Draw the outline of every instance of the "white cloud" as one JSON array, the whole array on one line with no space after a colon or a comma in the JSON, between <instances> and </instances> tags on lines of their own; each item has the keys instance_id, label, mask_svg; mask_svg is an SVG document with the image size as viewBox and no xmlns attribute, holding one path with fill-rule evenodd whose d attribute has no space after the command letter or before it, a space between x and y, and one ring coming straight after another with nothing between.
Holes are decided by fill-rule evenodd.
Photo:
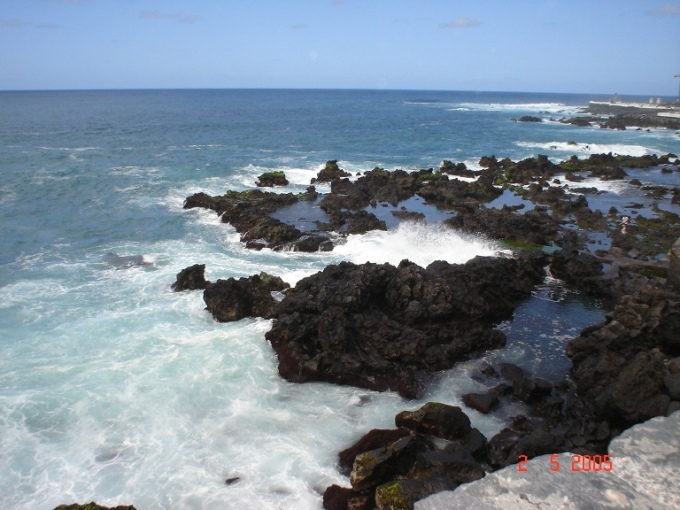
<instances>
[{"instance_id":1,"label":"white cloud","mask_svg":"<svg viewBox=\"0 0 680 510\"><path fill-rule=\"evenodd\" d=\"M680 15L680 6L676 4L672 3L667 3L660 7L661 8L646 11L646 14L650 16L665 17L675 16Z\"/></svg>"},{"instance_id":2,"label":"white cloud","mask_svg":"<svg viewBox=\"0 0 680 510\"><path fill-rule=\"evenodd\" d=\"M439 24L443 28L455 29L464 28L472 28L481 25L481 22L469 18L461 17L463 18L458 18L449 22Z\"/></svg>"}]
</instances>

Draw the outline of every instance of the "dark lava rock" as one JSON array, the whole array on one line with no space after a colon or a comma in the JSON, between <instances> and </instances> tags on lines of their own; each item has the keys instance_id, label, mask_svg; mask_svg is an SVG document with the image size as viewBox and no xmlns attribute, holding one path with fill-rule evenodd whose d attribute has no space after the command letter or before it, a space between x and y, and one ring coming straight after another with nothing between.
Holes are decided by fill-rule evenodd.
<instances>
[{"instance_id":1,"label":"dark lava rock","mask_svg":"<svg viewBox=\"0 0 680 510\"><path fill-rule=\"evenodd\" d=\"M373 214L363 210L351 215L347 223L347 234L363 234L372 230L381 230L386 231L387 229L386 223L382 220L380 220Z\"/></svg>"},{"instance_id":2,"label":"dark lava rock","mask_svg":"<svg viewBox=\"0 0 680 510\"><path fill-rule=\"evenodd\" d=\"M214 210L221 218L223 222L231 224L241 235L241 239L249 248L260 249L265 247L280 248L300 238L303 234L294 227L268 216L279 208L297 203L302 198L291 193L283 194L271 192L265 192L257 189L240 192L229 191L223 196L213 197L203 193L194 194L186 199L184 205L185 209L199 207Z\"/></svg>"},{"instance_id":3,"label":"dark lava rock","mask_svg":"<svg viewBox=\"0 0 680 510\"><path fill-rule=\"evenodd\" d=\"M680 294L667 286L658 278L646 275L644 266L638 268L620 269L610 288L614 298L604 323L584 329L579 337L572 340L567 344L566 352L573 364L572 376L576 383L579 393L589 401L599 417L618 427L627 427L655 416L665 415L672 398L664 381L668 370L666 364L680 353Z\"/></svg>"},{"instance_id":4,"label":"dark lava rock","mask_svg":"<svg viewBox=\"0 0 680 510\"><path fill-rule=\"evenodd\" d=\"M356 456L360 453L380 448L385 448L409 434L408 430L404 429L373 429L366 434L356 443L339 453L339 461L340 469L349 473L351 470Z\"/></svg>"},{"instance_id":5,"label":"dark lava rock","mask_svg":"<svg viewBox=\"0 0 680 510\"><path fill-rule=\"evenodd\" d=\"M350 482L354 490L358 492L369 489L401 475L405 475L414 463L417 450L417 441L414 437L409 435L399 440L385 448L381 448L362 453L356 456L350 478Z\"/></svg>"},{"instance_id":6,"label":"dark lava rock","mask_svg":"<svg viewBox=\"0 0 680 510\"><path fill-rule=\"evenodd\" d=\"M407 476L411 478L420 478L443 477L450 478L459 483L467 483L481 479L485 476L485 471L471 454L463 451L459 451L451 453L438 450L419 453L414 463L412 468Z\"/></svg>"},{"instance_id":7,"label":"dark lava rock","mask_svg":"<svg viewBox=\"0 0 680 510\"><path fill-rule=\"evenodd\" d=\"M394 509L410 509L416 501L441 490L452 490L461 484L477 480L486 475L481 462L486 456L486 438L476 429L471 429L468 417L457 407L431 402L412 412L405 411L395 416L395 422L411 431L372 431L351 449L359 448L360 443L368 447L390 441L400 433L408 434L386 446L380 446L356 455L350 479L354 492L335 486L328 487L324 496L324 508L358 509L363 508Z\"/></svg>"},{"instance_id":8,"label":"dark lava rock","mask_svg":"<svg viewBox=\"0 0 680 510\"><path fill-rule=\"evenodd\" d=\"M217 321L224 322L236 321L246 317L255 317L272 318L279 304L271 295L271 291L282 291L290 286L280 278L271 276L265 273L261 273L247 278L221 280L209 285L204 292L204 299L206 307Z\"/></svg>"},{"instance_id":9,"label":"dark lava rock","mask_svg":"<svg viewBox=\"0 0 680 510\"><path fill-rule=\"evenodd\" d=\"M587 252L580 252L577 250L566 248L553 253L550 268L551 273L556 277L577 288L591 294L601 294L605 292L604 288L604 284L601 279L603 275L602 269L603 267L602 260Z\"/></svg>"},{"instance_id":10,"label":"dark lava rock","mask_svg":"<svg viewBox=\"0 0 680 510\"><path fill-rule=\"evenodd\" d=\"M376 490L375 500L378 510L410 510L414 508L415 502L431 495L442 491L455 489L459 484L452 479L438 477L440 478L429 478L401 480L395 480L380 486Z\"/></svg>"},{"instance_id":11,"label":"dark lava rock","mask_svg":"<svg viewBox=\"0 0 680 510\"><path fill-rule=\"evenodd\" d=\"M120 505L115 507L107 507L99 505L95 502L91 502L86 504L82 504L60 505L53 510L136 510L134 506L131 505L129 506Z\"/></svg>"},{"instance_id":12,"label":"dark lava rock","mask_svg":"<svg viewBox=\"0 0 680 510\"><path fill-rule=\"evenodd\" d=\"M313 179L312 183L321 183L334 181L346 177L350 177L351 174L341 169L337 164L337 160L331 160L326 163L324 168L317 174L317 178Z\"/></svg>"},{"instance_id":13,"label":"dark lava rock","mask_svg":"<svg viewBox=\"0 0 680 510\"><path fill-rule=\"evenodd\" d=\"M309 233L303 235L289 246L294 251L308 252L327 251L332 251L334 244L328 233Z\"/></svg>"},{"instance_id":14,"label":"dark lava rock","mask_svg":"<svg viewBox=\"0 0 680 510\"><path fill-rule=\"evenodd\" d=\"M417 212L402 210L398 211L392 211L391 214L397 218L403 221L421 222L425 222L426 218L424 214L420 212Z\"/></svg>"},{"instance_id":15,"label":"dark lava rock","mask_svg":"<svg viewBox=\"0 0 680 510\"><path fill-rule=\"evenodd\" d=\"M180 271L177 275L176 281L171 286L172 289L177 292L187 290L195 290L204 289L211 283L205 280L205 264L195 264L197 265L190 266Z\"/></svg>"},{"instance_id":16,"label":"dark lava rock","mask_svg":"<svg viewBox=\"0 0 680 510\"><path fill-rule=\"evenodd\" d=\"M258 177L256 184L259 188L260 187L288 186L289 182L286 178L284 171L273 171L271 172L264 173Z\"/></svg>"},{"instance_id":17,"label":"dark lava rock","mask_svg":"<svg viewBox=\"0 0 680 510\"><path fill-rule=\"evenodd\" d=\"M552 391L552 386L547 381L540 379L533 379L525 377L514 379L512 387L513 395L520 400L526 403L531 403L535 402L540 398L549 395Z\"/></svg>"},{"instance_id":18,"label":"dark lava rock","mask_svg":"<svg viewBox=\"0 0 680 510\"><path fill-rule=\"evenodd\" d=\"M395 417L395 423L398 427L407 429L419 434L425 434L449 440L453 440L462 438L472 430L469 419L465 413L458 407L434 402L429 402L417 410L412 412L408 411L403 411Z\"/></svg>"},{"instance_id":19,"label":"dark lava rock","mask_svg":"<svg viewBox=\"0 0 680 510\"><path fill-rule=\"evenodd\" d=\"M499 400L497 395L489 393L469 393L462 396L463 402L466 406L476 410L481 413L487 414L493 410L498 404Z\"/></svg>"},{"instance_id":20,"label":"dark lava rock","mask_svg":"<svg viewBox=\"0 0 680 510\"><path fill-rule=\"evenodd\" d=\"M552 241L556 240L561 229L560 223L550 216L545 209L537 208L522 214L516 213L506 206L501 210L475 205L463 205L456 208L458 213L455 217L445 220L443 223L450 227L470 233L476 233L483 232L490 237L503 240L518 241L535 245L549 245Z\"/></svg>"},{"instance_id":21,"label":"dark lava rock","mask_svg":"<svg viewBox=\"0 0 680 510\"><path fill-rule=\"evenodd\" d=\"M542 119L532 116L523 116L518 119L516 119L520 122L535 122L537 123L542 122Z\"/></svg>"},{"instance_id":22,"label":"dark lava rock","mask_svg":"<svg viewBox=\"0 0 680 510\"><path fill-rule=\"evenodd\" d=\"M323 508L327 510L347 510L349 501L359 494L350 488L345 488L334 484L328 487L323 494ZM371 508L372 505L364 508Z\"/></svg>"},{"instance_id":23,"label":"dark lava rock","mask_svg":"<svg viewBox=\"0 0 680 510\"><path fill-rule=\"evenodd\" d=\"M321 272L300 281L281 303L276 321L266 336L279 356L279 373L288 380L298 382L318 380L364 387L381 391L392 389L409 398L419 395L423 378L429 373L448 368L473 352L502 345L505 336L493 327L496 322L508 318L519 301L529 296L533 286L543 279L543 254L529 253L517 259L478 257L463 265L454 265L441 261L434 262L425 269L405 260L398 267L369 263L358 265L346 262L329 266Z\"/></svg>"},{"instance_id":24,"label":"dark lava rock","mask_svg":"<svg viewBox=\"0 0 680 510\"><path fill-rule=\"evenodd\" d=\"M518 427L514 426L504 429L489 440L487 447L487 460L490 465L497 469L516 463L520 460L520 454L530 458L550 453L557 453L566 451L563 439L543 429L533 430L529 424Z\"/></svg>"},{"instance_id":25,"label":"dark lava rock","mask_svg":"<svg viewBox=\"0 0 680 510\"><path fill-rule=\"evenodd\" d=\"M449 160L444 160L440 168L440 172L444 174L452 175L470 178L476 176L476 172L472 170L469 170L465 164L461 162L456 164L453 163Z\"/></svg>"},{"instance_id":26,"label":"dark lava rock","mask_svg":"<svg viewBox=\"0 0 680 510\"><path fill-rule=\"evenodd\" d=\"M512 383L516 380L520 379L524 377L524 372L522 368L514 364L508 363L501 363L499 367L501 375L508 381Z\"/></svg>"}]
</instances>

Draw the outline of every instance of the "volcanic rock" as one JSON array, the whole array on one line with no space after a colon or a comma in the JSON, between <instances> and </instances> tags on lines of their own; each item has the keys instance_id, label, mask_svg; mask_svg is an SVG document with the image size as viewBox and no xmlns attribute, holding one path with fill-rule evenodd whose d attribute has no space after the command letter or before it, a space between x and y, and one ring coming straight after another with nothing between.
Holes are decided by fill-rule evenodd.
<instances>
[{"instance_id":1,"label":"volcanic rock","mask_svg":"<svg viewBox=\"0 0 680 510\"><path fill-rule=\"evenodd\" d=\"M290 286L278 277L274 277L265 273L261 273L247 278L220 280L208 286L204 292L204 297L207 307L215 319L221 322L227 322L236 321L246 317L254 317L273 318L279 303L271 295L272 291L282 291Z\"/></svg>"},{"instance_id":2,"label":"volcanic rock","mask_svg":"<svg viewBox=\"0 0 680 510\"><path fill-rule=\"evenodd\" d=\"M357 455L363 452L381 448L385 448L409 434L408 430L404 429L373 429L367 433L356 443L339 453L339 464L341 469L349 473L351 470L355 459Z\"/></svg>"},{"instance_id":3,"label":"volcanic rock","mask_svg":"<svg viewBox=\"0 0 680 510\"><path fill-rule=\"evenodd\" d=\"M671 398L668 387L664 383L670 360L680 354L680 340L677 334L680 329L680 294L662 283L655 277L645 275L643 268L619 270L619 276L611 285L614 304L604 323L586 328L579 337L568 342L566 351L573 364L573 376L580 394L591 402L601 418L614 425L626 427L653 417L666 414Z\"/></svg>"},{"instance_id":4,"label":"volcanic rock","mask_svg":"<svg viewBox=\"0 0 680 510\"><path fill-rule=\"evenodd\" d=\"M670 252L670 263L668 273L668 281L676 290L680 291L680 239L678 239L673 245Z\"/></svg>"},{"instance_id":5,"label":"volcanic rock","mask_svg":"<svg viewBox=\"0 0 680 510\"><path fill-rule=\"evenodd\" d=\"M187 290L195 290L204 289L211 283L205 280L205 264L197 264L185 268L178 273L176 280L171 286L172 289L177 292Z\"/></svg>"},{"instance_id":6,"label":"volcanic rock","mask_svg":"<svg viewBox=\"0 0 680 510\"><path fill-rule=\"evenodd\" d=\"M296 382L318 380L364 387L381 391L392 389L407 397L415 397L420 392L423 379L427 374L447 368L475 351L503 345L504 335L493 327L496 322L508 318L519 301L529 296L534 285L543 279L544 255L532 253L517 259L506 258L478 257L463 265L454 265L441 261L434 262L425 269L405 260L398 267L368 263L359 266L348 262L329 266L321 272L301 280L282 302L272 329L265 335L279 356L279 372L284 378Z\"/></svg>"},{"instance_id":7,"label":"volcanic rock","mask_svg":"<svg viewBox=\"0 0 680 510\"><path fill-rule=\"evenodd\" d=\"M451 440L460 439L466 435L472 430L469 419L462 410L458 407L433 402L429 402L417 410L412 412L408 411L403 411L395 417L395 424L400 427L410 430L415 433L430 435L444 439Z\"/></svg>"},{"instance_id":8,"label":"volcanic rock","mask_svg":"<svg viewBox=\"0 0 680 510\"><path fill-rule=\"evenodd\" d=\"M262 173L258 178L256 185L260 187L288 186L289 182L286 178L285 173L281 171L271 171L273 172Z\"/></svg>"},{"instance_id":9,"label":"volcanic rock","mask_svg":"<svg viewBox=\"0 0 680 510\"><path fill-rule=\"evenodd\" d=\"M498 404L499 400L497 395L490 393L470 393L462 396L463 402L466 406L476 410L481 413L486 414L490 413Z\"/></svg>"},{"instance_id":10,"label":"volcanic rock","mask_svg":"<svg viewBox=\"0 0 680 510\"><path fill-rule=\"evenodd\" d=\"M107 507L97 504L94 501L86 504L80 504L60 505L53 510L136 510L135 507L131 505L129 506L120 505L115 507Z\"/></svg>"},{"instance_id":11,"label":"volcanic rock","mask_svg":"<svg viewBox=\"0 0 680 510\"><path fill-rule=\"evenodd\" d=\"M593 469L585 470L583 460L575 464L576 469L572 469L572 462L577 458L568 452L555 457L552 465L550 455L540 456L528 461L524 466L526 471L519 471L516 464L488 475L482 480L462 486L452 492L442 492L414 504L415 510L448 510L454 508L483 508L488 510L505 509L529 510L537 508L590 508L598 510L617 507L622 508L651 508L663 510L680 508L680 491L676 479L680 464L677 453L680 449L680 439L677 433L680 422L680 412L666 418L657 418L631 428L612 441L609 447L611 458L609 468L603 462L599 471Z\"/></svg>"},{"instance_id":12,"label":"volcanic rock","mask_svg":"<svg viewBox=\"0 0 680 510\"><path fill-rule=\"evenodd\" d=\"M334 181L342 178L352 176L349 173L341 169L337 164L337 160L331 160L326 163L324 168L317 174L317 178L313 179L312 183L322 183Z\"/></svg>"}]
</instances>

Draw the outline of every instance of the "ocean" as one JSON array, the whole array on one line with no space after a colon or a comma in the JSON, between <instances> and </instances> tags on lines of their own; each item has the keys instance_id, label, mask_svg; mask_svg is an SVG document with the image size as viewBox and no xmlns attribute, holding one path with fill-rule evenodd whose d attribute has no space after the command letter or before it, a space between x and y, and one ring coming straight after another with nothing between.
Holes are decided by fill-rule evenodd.
<instances>
[{"instance_id":1,"label":"ocean","mask_svg":"<svg viewBox=\"0 0 680 510\"><path fill-rule=\"evenodd\" d=\"M153 91L0 92L0 502L2 508L44 510L66 503L134 504L138 509L320 509L323 490L330 484L349 485L336 468L337 453L372 428L392 428L395 413L435 400L461 406L461 395L484 387L473 376L482 360L464 362L437 377L422 400L408 402L397 395L320 383L292 384L278 377L276 356L264 337L271 321L254 319L218 324L204 308L201 292L172 293L170 287L181 268L198 263L207 264L206 279L248 276L264 270L292 283L342 260L398 263L404 257L423 265L440 258L458 264L478 255L495 255L502 247L483 236L463 235L436 225L396 225L390 231L354 236L331 253L249 251L239 243L239 235L209 210L182 210L183 199L198 191L216 194L253 187L259 173L283 169L291 184L276 191L303 191L328 159L349 171L438 168L444 158L476 169L481 155L519 159L544 153L554 160L605 152L636 155L679 152L679 134L661 130L619 131L577 127L556 122L599 96L523 93L389 91L258 90ZM508 335L508 347L486 354L484 361L512 361L539 375L557 381L569 368L563 345L586 326L603 320L601 305L548 279L502 328ZM523 410L511 404L489 417L466 409L474 425L489 437L503 427L505 419ZM512 122L525 114L541 117L542 123ZM623 191L610 185L610 195Z\"/></svg>"}]
</instances>

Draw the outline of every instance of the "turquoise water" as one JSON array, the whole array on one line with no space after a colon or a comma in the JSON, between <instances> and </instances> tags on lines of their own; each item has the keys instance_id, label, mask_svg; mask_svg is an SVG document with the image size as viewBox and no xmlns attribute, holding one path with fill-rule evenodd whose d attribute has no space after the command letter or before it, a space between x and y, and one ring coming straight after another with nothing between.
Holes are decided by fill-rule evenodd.
<instances>
[{"instance_id":1,"label":"turquoise water","mask_svg":"<svg viewBox=\"0 0 680 510\"><path fill-rule=\"evenodd\" d=\"M472 169L483 154L518 159L545 152L555 159L594 152L643 153L679 152L679 137L673 132L625 132L578 128L553 122L520 124L511 120L529 114L548 119L569 115L589 100L588 96L456 92L235 90L231 91L129 91L0 93L0 443L0 504L9 509L50 509L59 504L95 500L105 505L134 504L140 509L282 508L317 509L326 485L349 483L335 468L336 453L372 427L390 427L395 413L421 405L391 394L320 384L293 385L277 377L275 356L264 338L270 322L257 319L217 325L204 309L201 293L172 293L169 287L179 270L194 263L206 263L208 280L268 271L292 283L339 260L398 262L405 257L424 265L438 258L460 263L478 254L492 255L500 248L485 239L461 235L433 226L405 226L386 232L352 237L334 252L310 254L248 251L239 244L237 234L209 211L181 209L184 198L198 190L214 194L252 187L262 171L284 170L292 184L280 191L302 191L327 160L336 158L347 171L362 172L377 166L410 170L438 166L443 159L466 162ZM545 288L521 308L515 322L503 325L509 336L509 349L490 354L491 360L508 359L549 377L565 368L564 341L603 316L596 305L570 293ZM443 375L425 398L460 404L460 394L479 388L469 377L478 362L468 362ZM501 428L503 416L486 417L470 412L475 425L489 435ZM144 264L119 266L109 254L140 257Z\"/></svg>"}]
</instances>

